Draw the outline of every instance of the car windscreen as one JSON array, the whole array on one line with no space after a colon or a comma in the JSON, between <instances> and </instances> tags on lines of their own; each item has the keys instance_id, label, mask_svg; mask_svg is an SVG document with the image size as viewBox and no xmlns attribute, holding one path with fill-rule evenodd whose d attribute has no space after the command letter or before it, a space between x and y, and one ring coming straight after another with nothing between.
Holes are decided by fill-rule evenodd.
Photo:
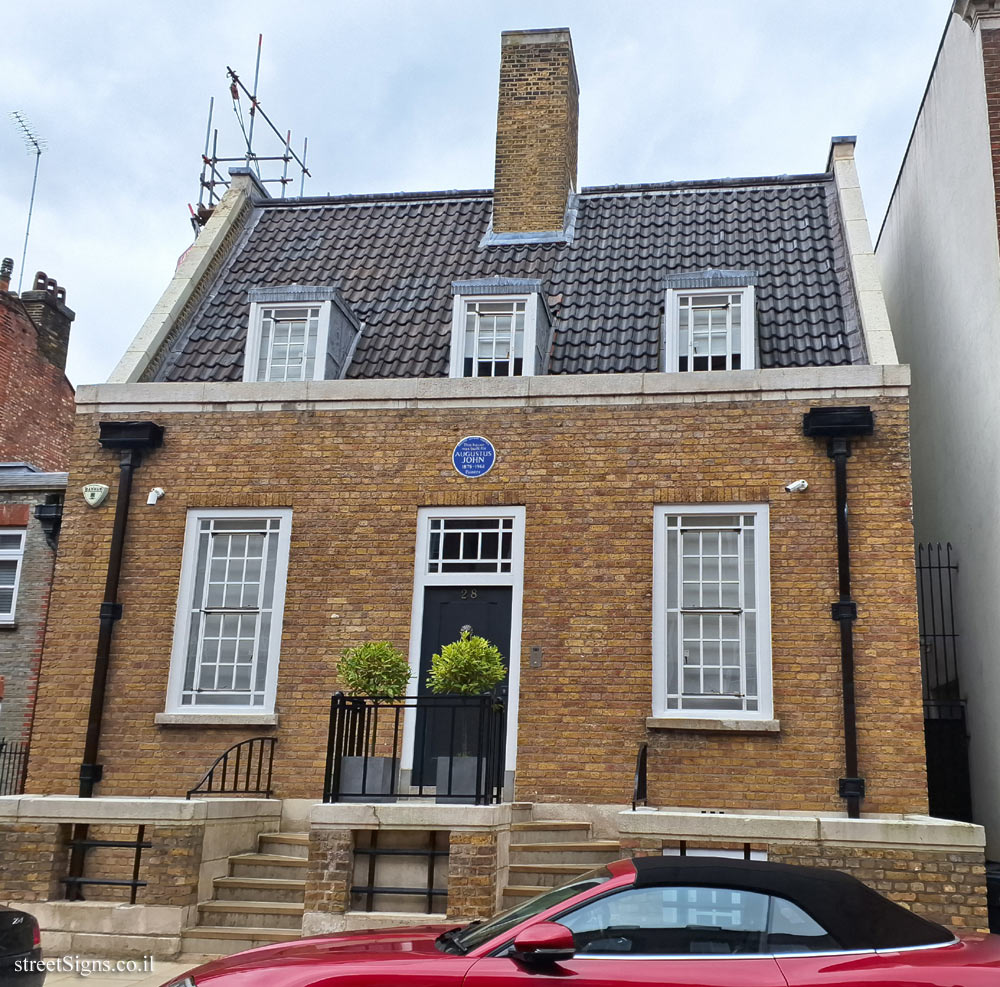
<instances>
[{"instance_id":1,"label":"car windscreen","mask_svg":"<svg viewBox=\"0 0 1000 987\"><path fill-rule=\"evenodd\" d=\"M465 953L506 932L522 922L586 890L608 882L613 876L607 868L600 867L499 914L485 923L479 924L474 923L452 937L451 941Z\"/></svg>"}]
</instances>

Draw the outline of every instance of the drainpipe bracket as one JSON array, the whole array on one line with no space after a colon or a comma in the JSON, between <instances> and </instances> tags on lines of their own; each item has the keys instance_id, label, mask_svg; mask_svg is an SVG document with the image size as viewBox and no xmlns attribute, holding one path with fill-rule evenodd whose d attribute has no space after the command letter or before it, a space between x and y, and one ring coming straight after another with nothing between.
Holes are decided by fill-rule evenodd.
<instances>
[{"instance_id":1,"label":"drainpipe bracket","mask_svg":"<svg viewBox=\"0 0 1000 987\"><path fill-rule=\"evenodd\" d=\"M83 762L80 767L79 776L80 783L92 786L100 782L103 776L103 764L94 764Z\"/></svg>"},{"instance_id":2,"label":"drainpipe bracket","mask_svg":"<svg viewBox=\"0 0 1000 987\"><path fill-rule=\"evenodd\" d=\"M856 621L858 616L857 609L857 605L853 600L842 601L831 604L831 617L833 621L839 622L845 619Z\"/></svg>"},{"instance_id":3,"label":"drainpipe bracket","mask_svg":"<svg viewBox=\"0 0 1000 987\"><path fill-rule=\"evenodd\" d=\"M115 602L102 602L100 609L100 620L103 621L107 620L116 621L121 619L123 615L123 604Z\"/></svg>"},{"instance_id":4,"label":"drainpipe bracket","mask_svg":"<svg viewBox=\"0 0 1000 987\"><path fill-rule=\"evenodd\" d=\"M839 779L838 788L839 797L847 799L850 798L864 798L866 785L864 778L857 777L853 778L843 778Z\"/></svg>"}]
</instances>

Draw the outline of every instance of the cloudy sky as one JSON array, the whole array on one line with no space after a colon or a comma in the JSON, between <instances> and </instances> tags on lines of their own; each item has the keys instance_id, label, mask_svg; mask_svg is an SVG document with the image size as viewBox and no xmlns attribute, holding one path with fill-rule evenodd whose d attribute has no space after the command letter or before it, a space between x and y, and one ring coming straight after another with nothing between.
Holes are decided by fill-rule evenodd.
<instances>
[{"instance_id":1,"label":"cloudy sky","mask_svg":"<svg viewBox=\"0 0 1000 987\"><path fill-rule=\"evenodd\" d=\"M0 125L0 256L14 257L16 289L34 164L7 113L19 109L48 144L41 160L23 289L40 268L63 284L76 317L67 371L74 384L105 380L171 277L177 258L193 239L187 204L196 202L209 98L215 96L220 153L239 155L241 139L228 91L227 64L251 83L258 33L264 34L259 95L262 107L300 148L303 135L309 138L307 194L491 187L500 33L506 29L568 26L572 31L581 88L579 184L590 185L822 171L831 135L858 134L858 166L873 232L877 232L946 19L951 0L578 0L390 0L176 1L48 0L43 17L34 4L9 4L4 15L5 60ZM272 146L254 141L259 154Z\"/></svg>"}]
</instances>

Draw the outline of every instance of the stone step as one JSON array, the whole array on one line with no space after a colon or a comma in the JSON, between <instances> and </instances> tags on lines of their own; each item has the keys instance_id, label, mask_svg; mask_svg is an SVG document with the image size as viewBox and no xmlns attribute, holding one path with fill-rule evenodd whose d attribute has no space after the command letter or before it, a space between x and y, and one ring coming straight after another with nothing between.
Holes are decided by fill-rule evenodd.
<instances>
[{"instance_id":1,"label":"stone step","mask_svg":"<svg viewBox=\"0 0 1000 987\"><path fill-rule=\"evenodd\" d=\"M281 930L301 930L301 926L304 907L301 902L251 901L226 901L213 900L198 903L199 923L211 924L216 927L255 928L265 928Z\"/></svg>"},{"instance_id":2,"label":"stone step","mask_svg":"<svg viewBox=\"0 0 1000 987\"><path fill-rule=\"evenodd\" d=\"M594 869L590 863L576 864L530 863L518 863L509 865L509 876L512 881L525 880L530 879L534 885L543 885L548 888L555 887Z\"/></svg>"},{"instance_id":3,"label":"stone step","mask_svg":"<svg viewBox=\"0 0 1000 987\"><path fill-rule=\"evenodd\" d=\"M510 843L510 864L514 865L530 863L549 864L565 864L588 865L588 870L613 861L622 856L619 841L605 840L557 843L548 842Z\"/></svg>"},{"instance_id":4,"label":"stone step","mask_svg":"<svg viewBox=\"0 0 1000 987\"><path fill-rule=\"evenodd\" d=\"M308 858L309 837L308 833L261 833L258 840L258 852L264 854L270 854Z\"/></svg>"},{"instance_id":5,"label":"stone step","mask_svg":"<svg viewBox=\"0 0 1000 987\"><path fill-rule=\"evenodd\" d=\"M217 900L236 901L267 901L303 903L305 881L300 879L265 878L249 877L221 877L214 880L213 898Z\"/></svg>"},{"instance_id":6,"label":"stone step","mask_svg":"<svg viewBox=\"0 0 1000 987\"><path fill-rule=\"evenodd\" d=\"M263 878L304 879L308 860L302 857L272 854L248 853L229 856L230 876Z\"/></svg>"},{"instance_id":7,"label":"stone step","mask_svg":"<svg viewBox=\"0 0 1000 987\"><path fill-rule=\"evenodd\" d=\"M541 820L519 822L512 824L512 835L519 839L530 840L537 842L576 842L587 841L591 835L591 824L585 821Z\"/></svg>"},{"instance_id":8,"label":"stone step","mask_svg":"<svg viewBox=\"0 0 1000 987\"><path fill-rule=\"evenodd\" d=\"M551 889L552 888L534 885L508 885L503 888L502 903L502 907L505 909L519 905L530 899Z\"/></svg>"},{"instance_id":9,"label":"stone step","mask_svg":"<svg viewBox=\"0 0 1000 987\"><path fill-rule=\"evenodd\" d=\"M181 930L182 954L213 956L226 955L275 943L294 941L302 937L301 930L254 927L198 926Z\"/></svg>"}]
</instances>

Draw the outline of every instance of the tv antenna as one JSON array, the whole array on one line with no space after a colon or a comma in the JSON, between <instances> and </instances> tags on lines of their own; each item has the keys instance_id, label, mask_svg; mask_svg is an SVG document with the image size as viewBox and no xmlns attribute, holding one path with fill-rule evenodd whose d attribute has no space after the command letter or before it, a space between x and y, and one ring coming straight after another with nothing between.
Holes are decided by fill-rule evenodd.
<instances>
[{"instance_id":1,"label":"tv antenna","mask_svg":"<svg viewBox=\"0 0 1000 987\"><path fill-rule=\"evenodd\" d=\"M218 129L213 130L214 96L210 100L197 210L190 207L192 224L197 232L207 221L230 181L219 169L219 164L240 163L253 170L261 184L280 183L281 198L285 198L289 187L295 180L288 175L290 165L293 161L300 171L299 196L304 195L304 178L312 176L306 166L308 139L303 139L301 158L292 148L290 129L283 135L261 107L258 97L259 73L263 35L259 35L252 92L248 90L236 72L227 66L234 112L242 135L245 151L239 157L220 157L218 153ZM260 155L254 149L255 125L258 114L280 143L280 154ZM261 163L277 168L276 162L282 162L280 177L265 177L261 170ZM248 114L244 116L240 93L249 100Z\"/></svg>"},{"instance_id":2,"label":"tv antenna","mask_svg":"<svg viewBox=\"0 0 1000 987\"><path fill-rule=\"evenodd\" d=\"M25 115L18 111L11 111L10 116L21 133L28 153L35 155L34 173L31 191L22 258L18 282L18 293L20 294L22 285L26 254L31 222L40 158L43 151L47 149L47 141L40 137L31 126Z\"/></svg>"}]
</instances>

